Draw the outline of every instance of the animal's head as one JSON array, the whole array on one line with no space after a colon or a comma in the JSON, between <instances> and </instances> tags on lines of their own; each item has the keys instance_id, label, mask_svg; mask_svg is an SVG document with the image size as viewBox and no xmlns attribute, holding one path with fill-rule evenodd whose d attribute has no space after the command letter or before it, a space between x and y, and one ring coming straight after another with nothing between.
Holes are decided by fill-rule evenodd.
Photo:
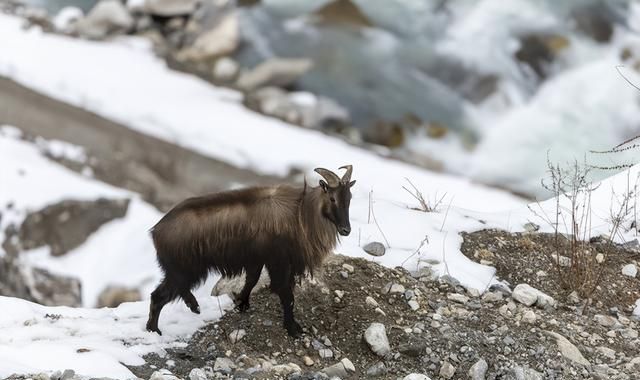
<instances>
[{"instance_id":1,"label":"animal's head","mask_svg":"<svg viewBox=\"0 0 640 380\"><path fill-rule=\"evenodd\" d=\"M339 234L343 236L349 235L351 231L349 216L349 209L351 198L351 193L350 188L354 185L356 181L351 181L352 167L350 164L339 168L347 170L341 178L333 172L323 168L317 168L314 170L324 178L318 182L323 192L322 197L322 210L323 216L330 220L336 227Z\"/></svg>"}]
</instances>

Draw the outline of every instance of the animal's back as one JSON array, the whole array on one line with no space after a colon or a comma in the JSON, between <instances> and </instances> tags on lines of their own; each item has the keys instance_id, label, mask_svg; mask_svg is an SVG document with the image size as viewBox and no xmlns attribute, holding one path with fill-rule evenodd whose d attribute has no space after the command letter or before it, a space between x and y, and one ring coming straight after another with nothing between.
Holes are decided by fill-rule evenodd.
<instances>
[{"instance_id":1,"label":"animal's back","mask_svg":"<svg viewBox=\"0 0 640 380\"><path fill-rule=\"evenodd\" d=\"M171 210L152 228L152 235L161 266L206 265L221 269L225 262L234 261L255 251L254 247L266 244L272 240L295 236L297 223L297 206L303 190L287 186L243 189L223 192L186 199Z\"/></svg>"}]
</instances>

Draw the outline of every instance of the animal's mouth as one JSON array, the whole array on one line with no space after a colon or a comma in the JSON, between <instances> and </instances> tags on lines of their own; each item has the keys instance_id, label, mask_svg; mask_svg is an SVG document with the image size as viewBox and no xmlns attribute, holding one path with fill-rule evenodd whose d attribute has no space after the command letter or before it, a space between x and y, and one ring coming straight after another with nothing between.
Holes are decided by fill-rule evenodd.
<instances>
[{"instance_id":1,"label":"animal's mouth","mask_svg":"<svg viewBox=\"0 0 640 380\"><path fill-rule=\"evenodd\" d=\"M350 234L351 230L351 228L349 227L339 227L338 229L338 233L342 236L348 236Z\"/></svg>"}]
</instances>

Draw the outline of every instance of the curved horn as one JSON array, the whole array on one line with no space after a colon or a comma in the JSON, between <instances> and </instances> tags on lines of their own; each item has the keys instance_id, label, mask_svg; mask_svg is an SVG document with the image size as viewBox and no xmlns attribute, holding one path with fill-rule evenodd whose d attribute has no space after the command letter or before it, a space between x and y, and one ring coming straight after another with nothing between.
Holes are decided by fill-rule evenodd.
<instances>
[{"instance_id":1,"label":"curved horn","mask_svg":"<svg viewBox=\"0 0 640 380\"><path fill-rule=\"evenodd\" d=\"M340 178L334 173L326 169L322 168L318 168L314 169L314 171L321 175L327 182L327 184L331 187L336 187L338 186L340 182Z\"/></svg>"},{"instance_id":2,"label":"curved horn","mask_svg":"<svg viewBox=\"0 0 640 380\"><path fill-rule=\"evenodd\" d=\"M343 184L347 184L350 182L353 168L352 165L346 165L339 168L342 169L346 169L346 171L341 180L341 181Z\"/></svg>"}]
</instances>

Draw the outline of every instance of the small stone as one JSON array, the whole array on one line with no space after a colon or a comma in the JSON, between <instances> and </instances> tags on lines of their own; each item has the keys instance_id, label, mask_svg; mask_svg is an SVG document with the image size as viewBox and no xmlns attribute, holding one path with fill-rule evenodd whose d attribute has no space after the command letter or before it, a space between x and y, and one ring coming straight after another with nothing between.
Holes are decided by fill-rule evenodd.
<instances>
[{"instance_id":1,"label":"small stone","mask_svg":"<svg viewBox=\"0 0 640 380\"><path fill-rule=\"evenodd\" d=\"M469 298L468 297L461 294L455 293L451 294L448 294L447 297L449 300L462 304L466 304L469 300Z\"/></svg>"},{"instance_id":2,"label":"small stone","mask_svg":"<svg viewBox=\"0 0 640 380\"><path fill-rule=\"evenodd\" d=\"M215 62L212 73L214 78L222 82L231 82L236 79L240 72L240 68L237 62L231 58L227 57L222 57Z\"/></svg>"},{"instance_id":3,"label":"small stone","mask_svg":"<svg viewBox=\"0 0 640 380\"><path fill-rule=\"evenodd\" d=\"M468 374L471 380L485 380L485 376L487 371L488 371L488 364L484 359L480 359L469 369Z\"/></svg>"},{"instance_id":4,"label":"small stone","mask_svg":"<svg viewBox=\"0 0 640 380\"><path fill-rule=\"evenodd\" d=\"M71 369L65 369L60 378L60 380L71 380L75 375L75 371Z\"/></svg>"},{"instance_id":5,"label":"small stone","mask_svg":"<svg viewBox=\"0 0 640 380\"><path fill-rule=\"evenodd\" d=\"M382 256L385 254L386 250L385 246L382 243L378 242L373 242L366 244L363 248L364 251L369 254L373 256Z\"/></svg>"},{"instance_id":6,"label":"small stone","mask_svg":"<svg viewBox=\"0 0 640 380\"><path fill-rule=\"evenodd\" d=\"M622 274L629 277L635 278L637 274L638 270L635 264L627 264L629 265L625 265L622 269Z\"/></svg>"},{"instance_id":7,"label":"small stone","mask_svg":"<svg viewBox=\"0 0 640 380\"><path fill-rule=\"evenodd\" d=\"M355 269L352 265L348 264L344 263L346 264L342 264L342 268L346 270L346 271L350 273L354 273Z\"/></svg>"},{"instance_id":8,"label":"small stone","mask_svg":"<svg viewBox=\"0 0 640 380\"><path fill-rule=\"evenodd\" d=\"M199 368L194 368L190 371L189 376L189 380L208 380L208 378L207 374L203 369Z\"/></svg>"},{"instance_id":9,"label":"small stone","mask_svg":"<svg viewBox=\"0 0 640 380\"><path fill-rule=\"evenodd\" d=\"M312 366L316 363L308 356L304 356L303 359L304 364L307 366Z\"/></svg>"},{"instance_id":10,"label":"small stone","mask_svg":"<svg viewBox=\"0 0 640 380\"><path fill-rule=\"evenodd\" d=\"M622 336L623 337L627 339L635 339L639 337L638 331L631 328L627 328L620 331L620 332Z\"/></svg>"},{"instance_id":11,"label":"small stone","mask_svg":"<svg viewBox=\"0 0 640 380\"><path fill-rule=\"evenodd\" d=\"M333 358L333 351L330 349L328 349L324 348L319 350L318 351L319 356L323 359L328 359Z\"/></svg>"},{"instance_id":12,"label":"small stone","mask_svg":"<svg viewBox=\"0 0 640 380\"><path fill-rule=\"evenodd\" d=\"M413 300L408 301L408 304L411 309L411 310L416 311L420 308L420 306L418 302L412 299Z\"/></svg>"},{"instance_id":13,"label":"small stone","mask_svg":"<svg viewBox=\"0 0 640 380\"><path fill-rule=\"evenodd\" d=\"M611 316L598 314L594 316L594 320L599 324L604 327L612 327L617 325L618 323L617 319Z\"/></svg>"},{"instance_id":14,"label":"small stone","mask_svg":"<svg viewBox=\"0 0 640 380\"><path fill-rule=\"evenodd\" d=\"M532 324L536 322L537 316L534 311L530 310L526 310L523 314L522 319L523 322Z\"/></svg>"},{"instance_id":15,"label":"small stone","mask_svg":"<svg viewBox=\"0 0 640 380\"><path fill-rule=\"evenodd\" d=\"M442 365L439 371L440 378L441 377L446 379L450 379L454 376L456 368L451 364L447 361L445 361Z\"/></svg>"},{"instance_id":16,"label":"small stone","mask_svg":"<svg viewBox=\"0 0 640 380\"><path fill-rule=\"evenodd\" d=\"M516 366L509 371L508 379L521 380L543 380L543 375L538 372L528 367Z\"/></svg>"},{"instance_id":17,"label":"small stone","mask_svg":"<svg viewBox=\"0 0 640 380\"><path fill-rule=\"evenodd\" d=\"M174 375L169 371L166 369L162 369L154 372L153 373L149 379L150 380L179 380L179 378ZM52 377L53 379L53 374Z\"/></svg>"},{"instance_id":18,"label":"small stone","mask_svg":"<svg viewBox=\"0 0 640 380\"><path fill-rule=\"evenodd\" d=\"M602 253L598 253L596 256L596 261L598 264L602 264L604 262L605 258L603 254Z\"/></svg>"},{"instance_id":19,"label":"small stone","mask_svg":"<svg viewBox=\"0 0 640 380\"><path fill-rule=\"evenodd\" d=\"M366 305L371 307L374 308L378 307L379 305L376 300L369 296L367 296L365 300Z\"/></svg>"},{"instance_id":20,"label":"small stone","mask_svg":"<svg viewBox=\"0 0 640 380\"><path fill-rule=\"evenodd\" d=\"M377 377L386 374L387 370L385 365L384 362L380 361L370 366L366 371L366 375L369 377Z\"/></svg>"},{"instance_id":21,"label":"small stone","mask_svg":"<svg viewBox=\"0 0 640 380\"><path fill-rule=\"evenodd\" d=\"M348 373L354 373L356 370L354 364L347 358L343 358L341 361L342 364Z\"/></svg>"},{"instance_id":22,"label":"small stone","mask_svg":"<svg viewBox=\"0 0 640 380\"><path fill-rule=\"evenodd\" d=\"M231 359L223 357L217 357L214 363L214 371L219 372L226 374L231 374L232 370L236 368L235 364Z\"/></svg>"},{"instance_id":23,"label":"small stone","mask_svg":"<svg viewBox=\"0 0 640 380\"><path fill-rule=\"evenodd\" d=\"M512 296L515 300L527 306L531 306L535 305L542 308L555 305L555 300L551 297L540 291L526 284L519 284L513 291Z\"/></svg>"},{"instance_id":24,"label":"small stone","mask_svg":"<svg viewBox=\"0 0 640 380\"><path fill-rule=\"evenodd\" d=\"M390 289L389 292L393 294L403 293L405 292L405 288L403 285L399 284L392 284Z\"/></svg>"},{"instance_id":25,"label":"small stone","mask_svg":"<svg viewBox=\"0 0 640 380\"><path fill-rule=\"evenodd\" d=\"M243 339L246 335L246 331L243 329L233 330L229 335L230 342L234 344L238 342Z\"/></svg>"},{"instance_id":26,"label":"small stone","mask_svg":"<svg viewBox=\"0 0 640 380\"><path fill-rule=\"evenodd\" d=\"M563 356L571 361L584 366L588 366L590 365L589 361L585 359L578 348L569 341L563 336L555 332L550 331L546 331L547 334L555 338L560 352Z\"/></svg>"},{"instance_id":27,"label":"small stone","mask_svg":"<svg viewBox=\"0 0 640 380\"><path fill-rule=\"evenodd\" d=\"M615 359L616 355L616 351L607 347L601 346L599 347L597 347L597 351L603 355L604 356L611 359Z\"/></svg>"},{"instance_id":28,"label":"small stone","mask_svg":"<svg viewBox=\"0 0 640 380\"><path fill-rule=\"evenodd\" d=\"M364 334L364 338L366 342L374 353L379 356L383 357L390 353L391 350L387 336L385 326L381 323L372 323L366 330Z\"/></svg>"},{"instance_id":29,"label":"small stone","mask_svg":"<svg viewBox=\"0 0 640 380\"><path fill-rule=\"evenodd\" d=\"M345 378L349 375L342 362L340 362L325 368L320 371L325 374L331 378L337 377L338 378Z\"/></svg>"},{"instance_id":30,"label":"small stone","mask_svg":"<svg viewBox=\"0 0 640 380\"><path fill-rule=\"evenodd\" d=\"M403 380L431 380L429 377L423 374L413 373L411 373L403 378Z\"/></svg>"},{"instance_id":31,"label":"small stone","mask_svg":"<svg viewBox=\"0 0 640 380\"><path fill-rule=\"evenodd\" d=\"M486 292L482 297L481 299L486 302L498 302L503 300L503 293L499 292Z\"/></svg>"},{"instance_id":32,"label":"small stone","mask_svg":"<svg viewBox=\"0 0 640 380\"><path fill-rule=\"evenodd\" d=\"M344 291L340 290L335 290L334 293L338 298L342 299L344 297L345 293Z\"/></svg>"}]
</instances>

